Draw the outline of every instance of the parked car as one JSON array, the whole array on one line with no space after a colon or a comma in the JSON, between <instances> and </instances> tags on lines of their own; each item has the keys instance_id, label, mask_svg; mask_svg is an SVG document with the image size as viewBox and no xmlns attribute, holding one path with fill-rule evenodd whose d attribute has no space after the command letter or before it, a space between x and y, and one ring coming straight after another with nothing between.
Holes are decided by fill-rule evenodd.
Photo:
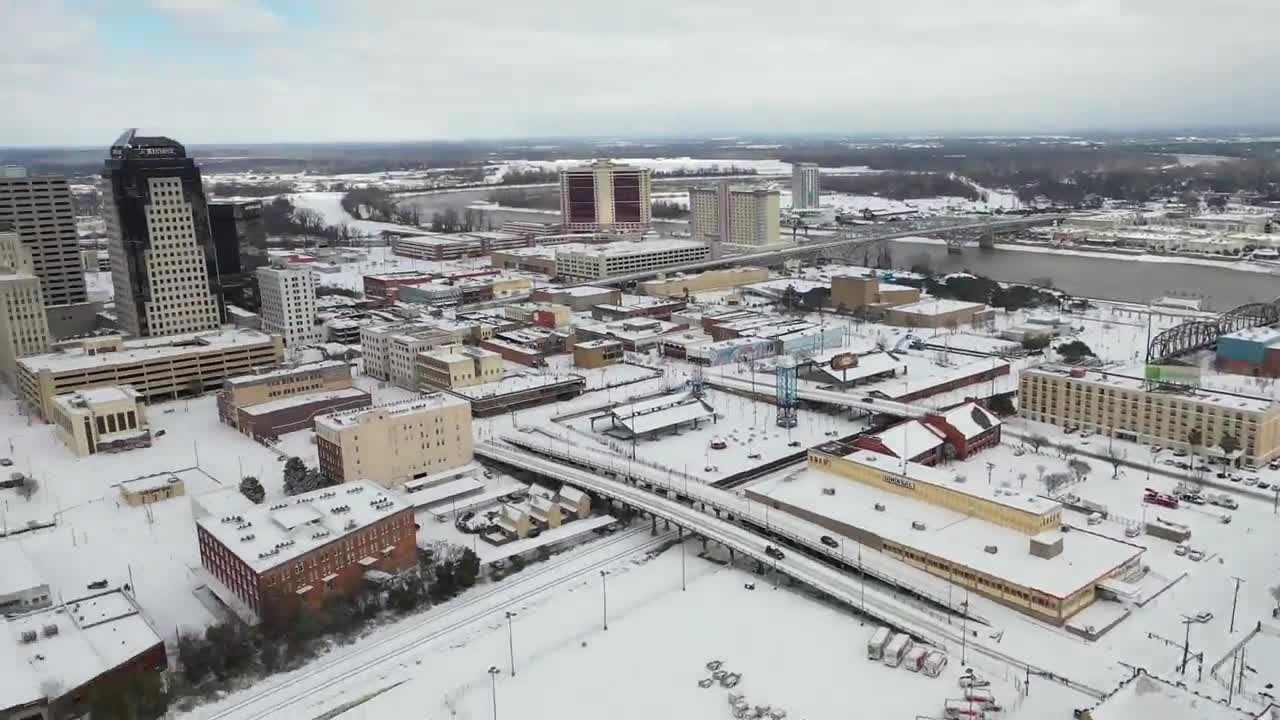
<instances>
[{"instance_id":1,"label":"parked car","mask_svg":"<svg viewBox=\"0 0 1280 720\"><path fill-rule=\"evenodd\" d=\"M1180 499L1186 502L1196 505L1203 505L1207 503L1204 497L1198 494L1187 493L1180 496Z\"/></svg>"},{"instance_id":2,"label":"parked car","mask_svg":"<svg viewBox=\"0 0 1280 720\"><path fill-rule=\"evenodd\" d=\"M1225 471L1220 471L1215 475L1220 479L1228 479L1230 476L1230 474L1224 470Z\"/></svg>"},{"instance_id":3,"label":"parked car","mask_svg":"<svg viewBox=\"0 0 1280 720\"><path fill-rule=\"evenodd\" d=\"M1213 619L1214 615L1211 611L1202 611L1193 616L1193 619L1201 623L1206 623Z\"/></svg>"},{"instance_id":4,"label":"parked car","mask_svg":"<svg viewBox=\"0 0 1280 720\"><path fill-rule=\"evenodd\" d=\"M1254 486L1258 485L1259 481L1257 477L1245 477L1243 481L1246 486Z\"/></svg>"},{"instance_id":5,"label":"parked car","mask_svg":"<svg viewBox=\"0 0 1280 720\"><path fill-rule=\"evenodd\" d=\"M0 459L0 466L6 467L13 466L13 461L9 458L5 457Z\"/></svg>"},{"instance_id":6,"label":"parked car","mask_svg":"<svg viewBox=\"0 0 1280 720\"><path fill-rule=\"evenodd\" d=\"M1161 461L1163 465L1170 466L1175 466L1177 461L1167 458Z\"/></svg>"},{"instance_id":7,"label":"parked car","mask_svg":"<svg viewBox=\"0 0 1280 720\"><path fill-rule=\"evenodd\" d=\"M1280 461L1273 461L1268 464L1269 469L1274 470L1280 470Z\"/></svg>"},{"instance_id":8,"label":"parked car","mask_svg":"<svg viewBox=\"0 0 1280 720\"><path fill-rule=\"evenodd\" d=\"M1158 505L1164 507L1175 509L1179 508L1179 502L1178 498L1166 494L1158 493L1149 493L1144 496L1143 500L1145 503Z\"/></svg>"},{"instance_id":9,"label":"parked car","mask_svg":"<svg viewBox=\"0 0 1280 720\"><path fill-rule=\"evenodd\" d=\"M727 443L722 437L716 437L711 440L710 445L711 449L724 449L727 447Z\"/></svg>"},{"instance_id":10,"label":"parked car","mask_svg":"<svg viewBox=\"0 0 1280 720\"><path fill-rule=\"evenodd\" d=\"M1173 452L1174 457L1186 457L1189 453L1185 450L1178 449Z\"/></svg>"},{"instance_id":11,"label":"parked car","mask_svg":"<svg viewBox=\"0 0 1280 720\"><path fill-rule=\"evenodd\" d=\"M165 435L167 431L163 429L159 429L154 433L154 437L161 437Z\"/></svg>"},{"instance_id":12,"label":"parked car","mask_svg":"<svg viewBox=\"0 0 1280 720\"><path fill-rule=\"evenodd\" d=\"M1136 525L1131 525L1126 527L1125 532L1126 537L1133 538L1138 536L1141 532L1140 526Z\"/></svg>"},{"instance_id":13,"label":"parked car","mask_svg":"<svg viewBox=\"0 0 1280 720\"><path fill-rule=\"evenodd\" d=\"M770 557L776 560L782 560L785 556L781 550L771 545L767 545L765 549L765 554Z\"/></svg>"},{"instance_id":14,"label":"parked car","mask_svg":"<svg viewBox=\"0 0 1280 720\"><path fill-rule=\"evenodd\" d=\"M1178 544L1175 548L1174 552L1176 556L1186 556L1191 548L1183 544Z\"/></svg>"},{"instance_id":15,"label":"parked car","mask_svg":"<svg viewBox=\"0 0 1280 720\"><path fill-rule=\"evenodd\" d=\"M1197 549L1192 549L1188 552L1187 556L1190 560L1198 562L1204 559L1205 555L1204 551Z\"/></svg>"},{"instance_id":16,"label":"parked car","mask_svg":"<svg viewBox=\"0 0 1280 720\"><path fill-rule=\"evenodd\" d=\"M1232 475L1229 480L1234 483L1239 483L1243 480L1242 476L1238 475Z\"/></svg>"},{"instance_id":17,"label":"parked car","mask_svg":"<svg viewBox=\"0 0 1280 720\"><path fill-rule=\"evenodd\" d=\"M827 546L835 548L839 546L839 543L835 539L828 535L823 535L820 539L823 544Z\"/></svg>"},{"instance_id":18,"label":"parked car","mask_svg":"<svg viewBox=\"0 0 1280 720\"><path fill-rule=\"evenodd\" d=\"M1270 489L1271 485L1268 481L1260 481L1257 485L1258 489L1265 490Z\"/></svg>"}]
</instances>

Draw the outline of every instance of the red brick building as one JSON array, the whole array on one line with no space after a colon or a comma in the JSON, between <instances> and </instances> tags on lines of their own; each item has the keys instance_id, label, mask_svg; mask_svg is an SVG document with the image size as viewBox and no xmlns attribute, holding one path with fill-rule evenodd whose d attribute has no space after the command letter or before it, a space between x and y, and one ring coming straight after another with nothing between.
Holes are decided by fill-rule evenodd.
<instances>
[{"instance_id":1,"label":"red brick building","mask_svg":"<svg viewBox=\"0 0 1280 720\"><path fill-rule=\"evenodd\" d=\"M320 607L331 598L348 596L356 592L372 570L394 575L416 566L416 529L412 506L371 482L356 481L295 496L280 504L244 508L231 515L198 517L196 523L201 560L215 594L242 617L276 623L286 621L297 613Z\"/></svg>"},{"instance_id":2,"label":"red brick building","mask_svg":"<svg viewBox=\"0 0 1280 720\"><path fill-rule=\"evenodd\" d=\"M946 411L940 414L926 416L923 422L944 436L946 444L952 448L957 458L963 459L984 448L998 445L1001 440L1001 421L987 409L973 402L969 402Z\"/></svg>"}]
</instances>

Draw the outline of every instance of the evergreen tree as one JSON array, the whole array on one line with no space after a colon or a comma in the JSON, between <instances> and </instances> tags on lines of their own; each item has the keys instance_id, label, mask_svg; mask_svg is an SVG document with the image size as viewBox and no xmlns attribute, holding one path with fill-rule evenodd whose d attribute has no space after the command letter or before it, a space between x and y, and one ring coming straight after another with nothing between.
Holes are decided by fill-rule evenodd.
<instances>
[{"instance_id":1,"label":"evergreen tree","mask_svg":"<svg viewBox=\"0 0 1280 720\"><path fill-rule=\"evenodd\" d=\"M259 480L253 476L246 476L242 480L239 486L239 491L247 498L256 504L260 504L265 499L265 489Z\"/></svg>"}]
</instances>

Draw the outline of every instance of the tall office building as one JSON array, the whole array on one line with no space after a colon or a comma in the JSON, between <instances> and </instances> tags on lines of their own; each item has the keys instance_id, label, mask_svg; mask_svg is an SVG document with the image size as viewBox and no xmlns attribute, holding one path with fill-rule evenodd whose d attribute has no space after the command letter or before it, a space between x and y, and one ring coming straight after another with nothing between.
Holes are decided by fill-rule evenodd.
<instances>
[{"instance_id":1,"label":"tall office building","mask_svg":"<svg viewBox=\"0 0 1280 720\"><path fill-rule=\"evenodd\" d=\"M609 160L597 160L589 165L563 170L560 174L560 195L562 218L566 232L643 232L651 227L651 174L648 169L616 164Z\"/></svg>"},{"instance_id":2,"label":"tall office building","mask_svg":"<svg viewBox=\"0 0 1280 720\"><path fill-rule=\"evenodd\" d=\"M712 243L713 249L727 249L735 251L767 249L782 243L779 225L779 191L772 189L763 189L735 186L723 182L713 187L691 188L689 192L691 233L694 240Z\"/></svg>"},{"instance_id":3,"label":"tall office building","mask_svg":"<svg viewBox=\"0 0 1280 720\"><path fill-rule=\"evenodd\" d=\"M87 300L85 284L80 258L74 208L68 182L65 177L31 177L23 168L5 167L0 170L0 227L8 223L20 237L30 252L35 274L42 281L46 302L52 305L82 303Z\"/></svg>"},{"instance_id":4,"label":"tall office building","mask_svg":"<svg viewBox=\"0 0 1280 720\"><path fill-rule=\"evenodd\" d=\"M293 348L318 342L321 336L316 325L316 279L313 271L308 268L286 268L264 267L256 270L257 282L261 299L261 309L262 331L282 336L286 347Z\"/></svg>"},{"instance_id":5,"label":"tall office building","mask_svg":"<svg viewBox=\"0 0 1280 720\"><path fill-rule=\"evenodd\" d=\"M103 196L109 242L116 312L121 329L136 336L160 336L217 329L219 322L219 305L208 269L214 262L208 212L200 171L180 143L165 137L144 137L129 128L114 143L103 168Z\"/></svg>"},{"instance_id":6,"label":"tall office building","mask_svg":"<svg viewBox=\"0 0 1280 720\"><path fill-rule=\"evenodd\" d=\"M34 264L27 247L17 233L0 231L0 375L11 388L16 388L16 360L22 356L48 352L49 332L41 289L41 282L34 274Z\"/></svg>"},{"instance_id":7,"label":"tall office building","mask_svg":"<svg viewBox=\"0 0 1280 720\"><path fill-rule=\"evenodd\" d=\"M245 201L210 201L208 205L211 233L214 250L215 267L210 274L216 276L223 303L237 306L255 313L259 311L260 304L256 270L268 264L266 234L263 219L263 205L261 200Z\"/></svg>"},{"instance_id":8,"label":"tall office building","mask_svg":"<svg viewBox=\"0 0 1280 720\"><path fill-rule=\"evenodd\" d=\"M819 166L815 163L794 163L792 175L792 208L796 209L819 208L820 184Z\"/></svg>"}]
</instances>

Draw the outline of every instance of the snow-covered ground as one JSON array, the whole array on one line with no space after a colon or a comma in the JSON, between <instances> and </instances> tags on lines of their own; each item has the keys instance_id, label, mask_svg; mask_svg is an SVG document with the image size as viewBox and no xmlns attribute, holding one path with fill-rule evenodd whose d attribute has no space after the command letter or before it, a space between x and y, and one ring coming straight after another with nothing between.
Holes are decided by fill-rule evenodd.
<instances>
[{"instance_id":1,"label":"snow-covered ground","mask_svg":"<svg viewBox=\"0 0 1280 720\"><path fill-rule=\"evenodd\" d=\"M604 630L604 589L596 573L516 608L509 645L514 648L515 676L511 677L508 630L501 613L386 670L377 679L340 693L326 690L305 708L310 717L383 688L390 689L336 717L348 720L409 716L470 719L491 718L495 695L499 715L550 713L565 720L607 717L621 719L731 717L726 691L717 684L705 689L697 683L712 674L705 665L714 659L743 677L735 689L752 704L785 708L789 717L815 718L940 716L945 698L958 696L959 659L953 660L941 677L933 678L866 660L865 647L875 627L811 597L803 589L773 586L773 578L699 559L700 544L689 539L683 552L687 591L682 591L679 545L650 560L639 558L611 569L607 577L608 631ZM1010 708L1009 718L1053 717L1058 710L1085 704L1085 698L1061 687L1038 682L1030 696L1022 699L1011 681L997 680L992 692ZM491 683L488 668L500 669Z\"/></svg>"},{"instance_id":2,"label":"snow-covered ground","mask_svg":"<svg viewBox=\"0 0 1280 720\"><path fill-rule=\"evenodd\" d=\"M12 458L13 468L36 477L40 489L27 501L14 490L0 490L4 526L11 530L32 522L57 522L55 527L15 535L0 541L18 543L31 556L57 595L84 594L86 583L105 578L112 587L132 582L142 607L163 636L172 639L176 627L198 628L217 618L217 604L198 590L200 563L190 508L190 496L238 484L241 474L259 476L270 498L280 497L282 464L276 454L219 422L213 394L196 399L154 404L146 409L154 436L153 447L78 459L55 435L55 426L19 414L16 402L7 390L0 402L0 454ZM176 473L185 485L186 495L139 508L123 504L117 486L121 481L165 471Z\"/></svg>"},{"instance_id":3,"label":"snow-covered ground","mask_svg":"<svg viewBox=\"0 0 1280 720\"><path fill-rule=\"evenodd\" d=\"M658 174L677 172L742 170L762 176L790 176L792 164L775 159L716 159L681 157L667 158L637 157L614 159L618 163L647 168ZM590 162L590 159L559 159L555 160L509 160L486 168L486 182L499 183L506 174L513 170L557 170L574 167ZM855 174L875 172L864 166L848 166L846 167L823 168L821 172L829 174Z\"/></svg>"}]
</instances>

